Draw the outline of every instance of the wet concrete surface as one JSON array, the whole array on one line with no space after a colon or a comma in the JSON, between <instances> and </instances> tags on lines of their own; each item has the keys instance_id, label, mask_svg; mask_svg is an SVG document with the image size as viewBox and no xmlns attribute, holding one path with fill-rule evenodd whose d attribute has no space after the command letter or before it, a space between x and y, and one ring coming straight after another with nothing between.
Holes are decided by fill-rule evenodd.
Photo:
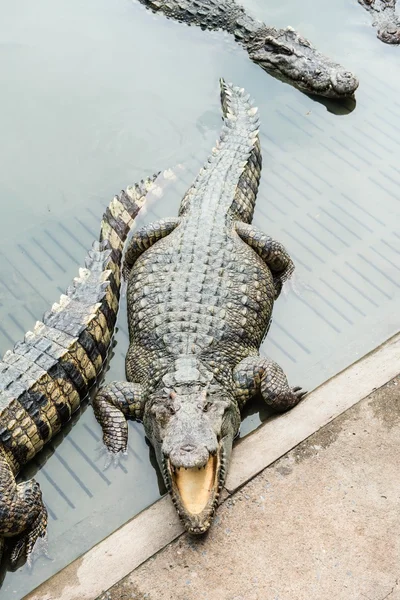
<instances>
[{"instance_id":1,"label":"wet concrete surface","mask_svg":"<svg viewBox=\"0 0 400 600\"><path fill-rule=\"evenodd\" d=\"M227 499L219 509L213 527L205 538L195 538L184 535L136 569L102 596L98 600L291 600L400 600L400 377L397 377L347 411L296 447Z\"/></svg>"}]
</instances>

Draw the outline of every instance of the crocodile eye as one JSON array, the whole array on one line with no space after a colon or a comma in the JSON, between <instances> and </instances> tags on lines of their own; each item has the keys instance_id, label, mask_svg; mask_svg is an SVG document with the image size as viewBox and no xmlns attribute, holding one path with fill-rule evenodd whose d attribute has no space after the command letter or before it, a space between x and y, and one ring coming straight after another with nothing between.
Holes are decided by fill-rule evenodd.
<instances>
[{"instance_id":1,"label":"crocodile eye","mask_svg":"<svg viewBox=\"0 0 400 600\"><path fill-rule=\"evenodd\" d=\"M264 43L264 49L274 54L277 54L290 56L294 54L293 50L282 42L270 36L266 36Z\"/></svg>"},{"instance_id":2,"label":"crocodile eye","mask_svg":"<svg viewBox=\"0 0 400 600\"><path fill-rule=\"evenodd\" d=\"M152 414L157 417L161 417L165 418L169 415L173 415L175 414L177 410L173 404L164 400L164 401L154 403L150 409Z\"/></svg>"}]
</instances>

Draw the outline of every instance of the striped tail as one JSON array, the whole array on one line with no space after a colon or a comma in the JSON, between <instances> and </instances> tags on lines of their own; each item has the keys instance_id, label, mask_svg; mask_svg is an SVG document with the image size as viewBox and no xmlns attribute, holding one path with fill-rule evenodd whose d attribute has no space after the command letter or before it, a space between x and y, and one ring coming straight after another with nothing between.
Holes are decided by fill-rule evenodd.
<instances>
[{"instance_id":1,"label":"striped tail","mask_svg":"<svg viewBox=\"0 0 400 600\"><path fill-rule=\"evenodd\" d=\"M61 297L25 337L24 341L17 343L12 351L7 351L0 363L0 446L15 473L49 441L71 417L100 375L110 346L118 312L121 277L121 263L123 247L137 214L142 207L148 193L158 191L156 175L128 189L112 200L103 217L99 241L95 241L85 260L85 268L79 269L79 274Z\"/></svg>"}]
</instances>

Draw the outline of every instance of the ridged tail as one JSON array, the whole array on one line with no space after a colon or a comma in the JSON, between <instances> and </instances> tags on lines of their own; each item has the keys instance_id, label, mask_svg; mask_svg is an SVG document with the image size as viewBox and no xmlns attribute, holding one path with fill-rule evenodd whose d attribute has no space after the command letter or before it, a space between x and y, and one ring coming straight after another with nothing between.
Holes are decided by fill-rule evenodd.
<instances>
[{"instance_id":1,"label":"ridged tail","mask_svg":"<svg viewBox=\"0 0 400 600\"><path fill-rule=\"evenodd\" d=\"M155 176L129 188L113 199L106 211L101 226L100 241L95 241L85 260L85 268L79 269L79 275L60 298L35 326L32 332L27 332L23 341L17 343L12 351L7 351L0 363L0 444L15 472L38 452L70 418L73 412L78 408L101 373L106 359L117 317L121 280L121 261L123 247L136 216L143 205L147 194L156 188Z\"/></svg>"},{"instance_id":2,"label":"ridged tail","mask_svg":"<svg viewBox=\"0 0 400 600\"><path fill-rule=\"evenodd\" d=\"M183 215L194 204L204 205L204 196L208 193L213 193L217 187L215 182L224 180L223 195L229 205L225 207L231 214L233 218L248 223L252 221L261 173L262 162L260 145L258 133L259 126L258 109L253 106L253 102L243 88L235 87L220 78L221 102L224 122L220 136L212 153L182 200L179 214Z\"/></svg>"},{"instance_id":3,"label":"ridged tail","mask_svg":"<svg viewBox=\"0 0 400 600\"><path fill-rule=\"evenodd\" d=\"M251 146L250 151L237 185L234 201L232 208L235 212L235 217L244 222L250 223L252 222L259 184L261 176L262 162L261 147L258 132L260 124L258 113L258 109L253 106L254 102L250 99L250 95L246 95L243 89L233 88L232 84L228 85L220 78L221 96L221 102L224 118L228 119L229 114L237 114L238 98L249 106L248 113L248 117L253 127L249 139Z\"/></svg>"}]
</instances>

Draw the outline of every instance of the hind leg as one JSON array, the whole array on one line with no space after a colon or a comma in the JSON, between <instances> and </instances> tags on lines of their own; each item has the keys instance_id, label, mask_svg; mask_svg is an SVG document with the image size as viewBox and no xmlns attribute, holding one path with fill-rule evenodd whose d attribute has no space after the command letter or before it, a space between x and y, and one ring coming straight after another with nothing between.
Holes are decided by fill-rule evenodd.
<instances>
[{"instance_id":1,"label":"hind leg","mask_svg":"<svg viewBox=\"0 0 400 600\"><path fill-rule=\"evenodd\" d=\"M252 225L240 222L235 222L235 229L240 238L252 248L261 258L269 268L274 278L275 290L275 300L280 294L284 282L290 278L294 270L294 264L283 245L260 231Z\"/></svg>"},{"instance_id":2,"label":"hind leg","mask_svg":"<svg viewBox=\"0 0 400 600\"><path fill-rule=\"evenodd\" d=\"M168 235L180 224L180 218L167 218L143 227L134 233L125 252L123 268L123 275L125 279L128 279L130 271L136 260L149 248L154 244Z\"/></svg>"},{"instance_id":3,"label":"hind leg","mask_svg":"<svg viewBox=\"0 0 400 600\"><path fill-rule=\"evenodd\" d=\"M14 475L5 455L0 451L0 535L6 538L12 538L7 542L11 549L10 557L11 567L15 566L20 556L25 553L28 558L39 537L45 537L47 526L47 511L43 503L39 485L34 479L17 485Z\"/></svg>"}]
</instances>

